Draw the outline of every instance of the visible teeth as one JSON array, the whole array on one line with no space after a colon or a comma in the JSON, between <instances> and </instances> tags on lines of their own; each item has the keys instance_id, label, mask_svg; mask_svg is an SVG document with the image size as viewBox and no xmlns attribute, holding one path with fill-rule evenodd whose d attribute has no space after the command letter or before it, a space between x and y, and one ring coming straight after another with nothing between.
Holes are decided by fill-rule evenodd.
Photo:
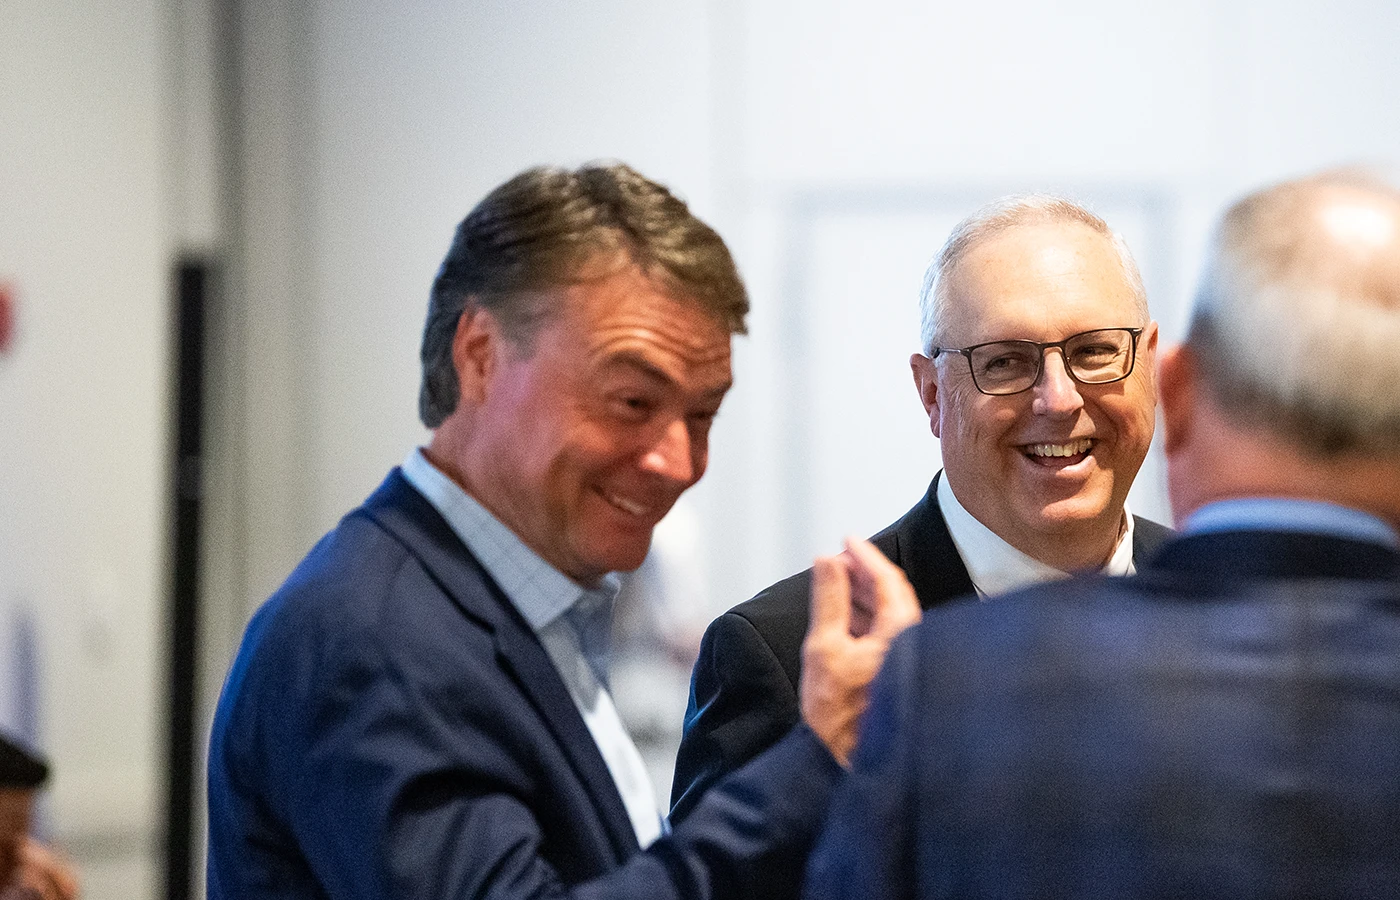
<instances>
[{"instance_id":1,"label":"visible teeth","mask_svg":"<svg viewBox=\"0 0 1400 900\"><path fill-rule=\"evenodd\" d=\"M640 516L647 510L644 505L623 497L615 495L608 495L609 502L615 506L630 514Z\"/></svg>"},{"instance_id":2,"label":"visible teeth","mask_svg":"<svg viewBox=\"0 0 1400 900\"><path fill-rule=\"evenodd\" d=\"M1068 457L1087 452L1092 445L1092 441L1088 439L1082 439L1066 444L1033 444L1027 448L1032 455L1043 457Z\"/></svg>"}]
</instances>

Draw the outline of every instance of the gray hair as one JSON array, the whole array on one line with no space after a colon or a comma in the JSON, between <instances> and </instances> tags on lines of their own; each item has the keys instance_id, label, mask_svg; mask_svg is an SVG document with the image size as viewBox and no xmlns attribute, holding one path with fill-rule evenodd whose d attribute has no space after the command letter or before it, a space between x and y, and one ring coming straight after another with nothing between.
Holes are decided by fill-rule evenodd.
<instances>
[{"instance_id":1,"label":"gray hair","mask_svg":"<svg viewBox=\"0 0 1400 900\"><path fill-rule=\"evenodd\" d=\"M539 292L604 276L625 264L635 264L679 298L692 301L735 333L744 333L748 296L732 257L719 235L690 212L687 205L664 187L621 163L592 163L575 170L551 167L530 168L491 191L461 222L433 284L421 347L422 379L419 398L419 417L428 428L437 428L456 408L460 389L451 349L458 322L468 307L489 309L497 318L505 335L519 346L528 346L537 328L557 312Z\"/></svg>"},{"instance_id":2,"label":"gray hair","mask_svg":"<svg viewBox=\"0 0 1400 900\"><path fill-rule=\"evenodd\" d=\"M956 225L926 272L920 297L922 349L929 355L946 327L950 276L964 257L981 242L1016 226L1056 223L1077 223L1085 225L1108 240L1118 255L1126 278L1132 290L1141 325L1149 320L1146 293L1138 267L1126 243L1101 218L1080 205L1064 198L1045 194L1026 194L1002 198L983 207Z\"/></svg>"},{"instance_id":3,"label":"gray hair","mask_svg":"<svg viewBox=\"0 0 1400 900\"><path fill-rule=\"evenodd\" d=\"M1400 190L1354 173L1332 173L1279 185L1249 195L1228 210L1217 227L1194 304L1187 342L1199 361L1204 382L1224 411L1267 427L1305 449L1324 456L1353 451L1395 452L1400 443L1400 251ZM1336 228L1369 231L1385 251L1364 256L1337 252ZM1345 218L1345 199L1354 201L1353 218Z\"/></svg>"}]
</instances>

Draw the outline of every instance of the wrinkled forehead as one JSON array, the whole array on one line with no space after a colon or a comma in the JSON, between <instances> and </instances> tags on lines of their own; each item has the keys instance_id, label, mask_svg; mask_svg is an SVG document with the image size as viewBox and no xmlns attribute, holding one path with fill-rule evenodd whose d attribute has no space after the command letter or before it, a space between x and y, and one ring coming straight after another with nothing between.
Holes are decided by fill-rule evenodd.
<instances>
[{"instance_id":1,"label":"wrinkled forehead","mask_svg":"<svg viewBox=\"0 0 1400 900\"><path fill-rule=\"evenodd\" d=\"M945 339L965 342L1019 338L1055 340L1087 329L1141 325L1136 290L1111 239L1080 222L1057 222L1013 226L990 236L968 250L950 273L945 313Z\"/></svg>"}]
</instances>

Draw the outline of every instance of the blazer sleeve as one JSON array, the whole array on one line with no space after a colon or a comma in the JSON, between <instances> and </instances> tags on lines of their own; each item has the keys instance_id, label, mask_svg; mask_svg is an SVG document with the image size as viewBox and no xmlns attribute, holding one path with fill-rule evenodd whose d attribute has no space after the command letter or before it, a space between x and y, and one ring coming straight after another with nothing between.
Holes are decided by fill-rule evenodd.
<instances>
[{"instance_id":1,"label":"blazer sleeve","mask_svg":"<svg viewBox=\"0 0 1400 900\"><path fill-rule=\"evenodd\" d=\"M800 719L797 691L771 646L748 619L732 611L717 618L706 631L693 672L683 735L676 762L670 818L677 825L690 816L706 791L724 777L779 741Z\"/></svg>"},{"instance_id":2,"label":"blazer sleeve","mask_svg":"<svg viewBox=\"0 0 1400 900\"><path fill-rule=\"evenodd\" d=\"M867 900L913 900L917 886L916 873L922 807L917 785L928 748L920 732L928 720L920 703L917 635L922 631L918 625L897 638L872 689L871 700L861 724L860 735L851 770L833 800L826 826L809 861L803 892L803 900L839 900L846 897Z\"/></svg>"},{"instance_id":3,"label":"blazer sleeve","mask_svg":"<svg viewBox=\"0 0 1400 900\"><path fill-rule=\"evenodd\" d=\"M571 898L583 900L709 900L714 897L759 900L797 896L805 863L843 771L810 730L799 725L767 752L720 783L676 830L599 878L575 885L546 858L548 838L539 820L541 797L526 799L507 776L509 754L529 752L488 727L469 735L481 754L501 757L469 769L443 764L430 739L408 745L391 735L406 724L369 716L360 723L348 722L345 739L329 738L330 746L313 752L309 761L326 789L322 799L304 810L303 832L320 837L307 848L315 856L315 868L332 897L369 900L490 897L496 900ZM396 762L380 767L375 763L391 754ZM411 734L428 734L420 722ZM376 847L375 834L388 838Z\"/></svg>"},{"instance_id":4,"label":"blazer sleeve","mask_svg":"<svg viewBox=\"0 0 1400 900\"><path fill-rule=\"evenodd\" d=\"M333 763L317 767L333 786L334 803L321 804L307 815L331 816L339 825L318 833L336 836L319 845L317 871L338 881L335 898L450 898L490 897L496 900L571 898L578 900L767 900L797 896L807 858L843 772L809 728L798 726L766 753L718 784L684 824L600 877L574 885L546 859L547 837L538 819L540 798L529 801L485 767L472 771L446 770L434 763L432 747L419 747L422 762L405 772L401 743L392 749L401 760L377 778L370 769L381 750L373 734L382 730L370 724L358 737L362 767L355 778L336 778ZM382 822L388 839L383 848L357 845L357 821ZM349 877L364 859L380 857L376 872L359 884ZM484 749L504 755L518 751L485 731L473 736L488 742Z\"/></svg>"},{"instance_id":5,"label":"blazer sleeve","mask_svg":"<svg viewBox=\"0 0 1400 900\"><path fill-rule=\"evenodd\" d=\"M796 896L806 858L843 771L810 730L799 725L765 754L717 786L684 824L643 852L608 853L606 838L570 832L598 827L598 816L549 732L499 669L486 634L404 621L398 636L384 622L340 623L333 639L310 639L333 630L291 619L260 640L261 620L250 631L250 644L262 644L235 663L216 724L210 759L211 855L209 889L211 900L318 897L336 900L405 900L490 897L496 900L643 898L686 900ZM430 589L409 570L406 596L423 596Z\"/></svg>"}]
</instances>

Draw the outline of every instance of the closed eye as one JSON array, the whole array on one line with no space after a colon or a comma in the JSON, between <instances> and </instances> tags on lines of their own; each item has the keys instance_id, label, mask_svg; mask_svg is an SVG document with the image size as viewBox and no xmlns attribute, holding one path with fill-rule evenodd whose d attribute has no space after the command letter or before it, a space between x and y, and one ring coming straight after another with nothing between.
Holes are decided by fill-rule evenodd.
<instances>
[{"instance_id":1,"label":"closed eye","mask_svg":"<svg viewBox=\"0 0 1400 900\"><path fill-rule=\"evenodd\" d=\"M655 411L656 403L652 398L644 395L635 395L625 394L613 396L610 402L615 414L624 419L631 421L644 421Z\"/></svg>"}]
</instances>

